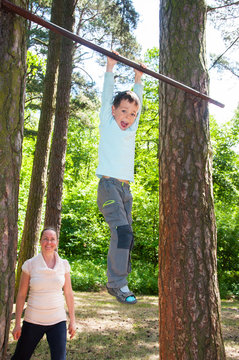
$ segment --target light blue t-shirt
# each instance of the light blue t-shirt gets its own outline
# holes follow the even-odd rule
[[[107,176],[133,182],[134,180],[134,167],[135,145],[135,137],[139,122],[141,107],[140,108],[137,117],[131,127],[125,130],[121,130],[117,124],[112,114],[112,104],[114,88],[114,74],[111,72],[106,72],[105,74],[102,98],[102,103],[100,113],[100,123],[99,127],[100,133],[100,139],[98,152],[99,160],[99,164],[96,170],[96,174],[98,177]],[[141,105],[142,101],[143,88],[142,84],[134,84],[134,88],[133,90],[139,98]]]

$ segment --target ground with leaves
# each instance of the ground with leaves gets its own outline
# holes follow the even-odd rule
[[[103,291],[99,293],[88,293],[75,292],[75,299],[77,322],[78,329],[77,334],[73,340],[69,340],[67,346],[67,360],[90,360],[94,359],[101,360],[154,360],[158,359],[158,301],[156,296],[139,296],[137,305],[131,306],[126,306],[119,303],[107,293]],[[239,317],[239,302],[233,301],[222,301],[222,324],[227,356],[227,360],[239,360],[239,329],[238,325]],[[32,360],[50,360],[49,349],[46,341],[44,338],[35,351]],[[16,344],[10,335],[9,346],[7,360],[13,352]]]

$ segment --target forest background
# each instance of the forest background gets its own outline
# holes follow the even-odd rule
[[[62,203],[59,253],[70,261],[72,272],[72,281],[74,290],[87,291],[97,291],[106,285],[106,262],[109,239],[109,230],[97,207],[96,201],[98,180],[95,174],[97,163],[97,149],[99,138],[98,126],[99,120],[100,95],[91,76],[82,65],[90,56],[86,48],[76,47],[74,54],[73,71],[71,87],[69,124],[68,128],[66,160]],[[135,182],[132,187],[134,201],[133,210],[133,224],[135,243],[132,255],[133,271],[129,278],[130,288],[138,294],[158,294],[157,284],[158,278],[158,240],[160,235],[158,229],[158,147],[159,143],[158,132],[159,119],[158,112],[158,81],[144,76],[144,99],[142,113],[136,141]],[[218,273],[221,297],[239,297],[239,156],[236,149],[239,144],[239,108],[233,118],[227,124],[219,125],[216,118],[210,117],[212,147],[213,151],[213,172],[214,194],[218,240]],[[19,206],[19,250],[23,232],[35,149],[37,139],[39,118],[42,102],[43,83],[46,71],[48,32],[32,23],[29,25],[28,38],[26,97],[23,154],[20,183]],[[138,17],[131,1],[127,1],[128,7],[126,13],[117,2],[117,9],[120,21],[114,21],[114,28],[109,28],[109,23],[113,27],[109,12],[109,5],[116,5],[115,1],[93,1],[89,2],[80,0],[78,4],[78,9],[84,9],[84,13],[76,12],[76,24],[80,23],[79,19],[81,14],[81,36],[93,40],[107,48],[112,47],[124,55],[144,61],[150,69],[157,71],[160,57],[158,48],[152,48],[142,55],[134,35]],[[133,70],[120,65],[116,68],[116,77],[117,88],[127,87],[133,83]],[[233,64],[224,56],[215,63],[215,57],[211,56],[211,63],[221,71],[226,70],[236,73],[239,64]],[[31,2],[32,12],[49,19],[51,2]],[[222,28],[229,48],[233,38],[233,34]],[[105,59],[99,56],[98,64],[102,65],[102,74],[104,73]],[[128,39],[125,38],[125,25],[127,29]],[[216,9],[214,13],[220,19]]]

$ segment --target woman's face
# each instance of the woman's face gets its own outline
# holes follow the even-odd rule
[[[45,230],[43,233],[40,241],[42,252],[46,254],[49,253],[53,253],[56,249],[58,245],[58,240],[56,234],[54,230]]]

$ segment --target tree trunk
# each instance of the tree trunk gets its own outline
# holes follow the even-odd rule
[[[25,46],[25,38],[26,22],[21,18],[8,13],[1,9],[0,14],[0,85],[0,178],[0,270],[1,274],[0,289],[0,359],[4,359],[6,354],[14,293],[15,277],[15,269],[17,249],[18,230],[17,226],[18,212],[19,177],[22,153],[23,125],[24,102],[25,62],[26,55]],[[21,1],[21,6],[25,5],[25,1]],[[19,1],[12,1],[16,4],[19,5]]]
[[[160,83],[160,157],[159,161],[160,175],[160,230],[159,253],[159,344],[160,360],[189,360],[220,360],[225,359],[225,354],[220,325],[220,303],[217,278],[216,259],[216,230],[213,200],[211,154],[209,134],[209,126],[208,105],[205,101],[187,94],[171,86]],[[191,1],[187,0],[176,1],[162,0],[160,8],[160,64],[162,73],[202,92],[207,93],[208,87],[208,79],[205,62],[205,42],[206,8],[204,1],[198,0]]]
[[[67,144],[67,136],[69,112],[70,96],[73,54],[73,41],[67,38],[63,38],[61,52],[59,70],[59,74],[57,90],[56,111],[54,128],[50,159],[47,196],[45,219],[45,226],[54,226],[59,234],[61,222],[61,207],[63,188],[63,182],[65,166],[65,159]],[[74,20],[74,0],[65,0],[64,18],[63,22],[66,29],[73,32]]]
[[[15,294],[17,294],[20,279],[22,264],[23,266],[24,261],[30,258],[36,254],[39,231],[41,223],[41,218],[43,202],[46,184],[46,180],[50,143],[53,124],[54,106],[54,97],[56,86],[57,68],[58,70],[61,44],[61,36],[50,31],[49,36],[48,55],[46,73],[44,83],[45,83],[42,103],[41,114],[39,122],[37,140],[33,165],[30,188],[28,201],[21,244],[18,262],[17,276],[15,288]],[[59,0],[54,0],[52,4],[51,17],[52,22],[62,26],[63,1]]]

